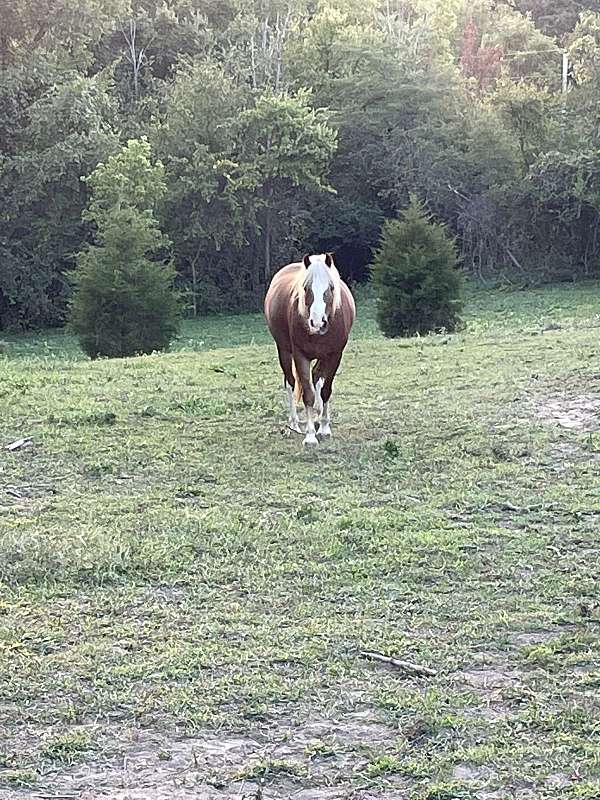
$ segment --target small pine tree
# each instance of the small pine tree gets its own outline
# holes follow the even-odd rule
[[[380,248],[376,252],[371,268],[371,275],[377,296],[377,318],[383,333],[390,337],[415,335],[443,329],[454,330],[460,321],[462,279],[457,267],[458,258],[455,244],[448,234],[444,225],[432,222],[429,215],[421,203],[413,199],[400,220],[389,220],[384,224]]]
[[[78,254],[77,268],[71,275],[75,288],[70,308],[70,324],[86,353],[93,358],[100,356],[121,357],[165,349],[178,330],[178,300],[173,288],[175,273],[172,263],[151,258],[167,248],[171,242],[160,232],[153,213],[153,206],[164,190],[164,170],[161,163],[151,164],[150,147],[144,140],[132,140],[121,152],[99,166],[86,180],[92,188],[92,199],[84,215],[86,219],[95,223],[97,243]]]

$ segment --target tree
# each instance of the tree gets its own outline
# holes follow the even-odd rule
[[[294,94],[265,94],[258,96],[253,106],[241,113],[238,138],[240,161],[245,162],[254,173],[263,208],[263,239],[264,245],[263,280],[266,284],[272,273],[271,249],[275,214],[286,205],[293,190],[302,189],[318,193],[330,190],[326,177],[330,161],[336,149],[336,132],[328,123],[328,116],[325,109],[315,109],[310,106],[311,95],[308,90],[301,90]]]
[[[525,172],[534,162],[539,153],[548,149],[550,142],[555,141],[559,133],[554,120],[557,104],[550,93],[534,86],[505,80],[499,83],[490,102],[502,115],[507,125],[517,138]]]
[[[247,91],[237,86],[221,66],[203,59],[183,65],[169,94],[162,121],[153,134],[156,151],[166,167],[167,194],[160,210],[165,229],[175,243],[174,250],[180,280],[186,287],[194,316],[201,311],[232,310],[246,305],[258,282],[255,260],[240,252],[257,232],[258,199],[255,195],[256,177],[252,167],[240,161],[237,150],[238,111],[248,97]]]
[[[389,220],[384,224],[380,248],[376,251],[372,266],[372,279],[377,295],[377,319],[384,334],[390,337],[419,334],[442,330],[454,330],[458,324],[461,305],[461,277],[456,267],[458,261],[456,247],[443,225],[433,222],[421,204],[413,199],[400,220]]]
[[[543,279],[555,263],[574,277],[597,269],[596,207],[586,187],[595,180],[600,134],[600,0],[349,0],[13,0],[0,3],[0,327],[62,325],[70,287],[65,278],[90,231],[90,221],[81,218],[91,187],[80,180],[130,139],[147,136],[165,169],[166,190],[154,213],[173,244],[178,286],[185,289],[194,313],[254,308],[274,267],[308,249],[334,250],[345,277],[364,278],[385,217],[395,217],[414,192],[456,237],[465,267],[487,281],[517,270],[520,281]],[[569,46],[572,70],[568,96],[561,93],[561,49]]]
[[[18,67],[0,73],[0,108],[10,110],[0,131],[5,133],[0,142],[0,327],[20,328],[63,323],[69,288],[64,274],[74,265],[73,259],[85,236],[85,226],[81,216],[88,194],[86,186],[79,179],[81,174],[91,172],[100,160],[118,149],[118,139],[111,125],[114,107],[105,84],[99,76],[90,78],[71,73],[58,73],[47,64],[47,70],[39,69],[33,76]]]
[[[461,67],[465,75],[476,79],[480,89],[485,90],[498,78],[501,72],[502,50],[499,46],[485,47],[481,45],[479,32],[475,23],[471,20],[464,31],[463,42],[460,61]]]
[[[586,0],[582,2],[578,0],[562,0],[558,2],[554,0],[504,0],[515,7],[523,14],[530,14],[538,27],[548,35],[562,38],[574,28],[580,15],[586,11],[600,12],[600,0]]]
[[[163,165],[159,162],[152,164],[150,146],[146,140],[131,140],[121,152],[100,164],[86,180],[93,192],[85,217],[97,226],[96,244],[78,254],[78,265],[73,275],[75,291],[70,310],[70,323],[86,353],[93,358],[100,356],[119,357],[161,350],[167,346],[177,331],[177,300],[173,288],[174,271],[172,265],[159,257],[170,243],[159,229],[153,213],[156,202],[165,189]]]
[[[0,8],[2,23],[0,30],[0,69],[23,64],[30,64],[45,54],[52,54],[54,58],[71,66],[79,61],[88,61],[91,54],[90,48],[100,37],[103,31],[109,29],[114,21],[127,8],[128,0],[4,0]]]

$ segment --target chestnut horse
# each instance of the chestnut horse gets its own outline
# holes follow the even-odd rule
[[[333,262],[331,254],[305,255],[302,261],[285,266],[276,273],[272,280],[265,299],[264,310],[267,323],[276,344],[289,404],[289,428],[301,433],[296,404],[302,398],[306,412],[305,445],[317,445],[315,422],[319,424],[319,436],[325,437],[331,436],[330,415],[330,401],[333,381],[342,357],[356,313],[354,300],[349,289],[342,280]],[[311,364],[314,360],[314,365],[311,377]]]

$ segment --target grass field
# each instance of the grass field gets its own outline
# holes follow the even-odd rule
[[[0,446],[30,436],[30,444],[0,454],[0,798],[51,797],[144,800],[294,798],[298,800],[600,798],[600,285],[528,291],[471,295],[463,333],[414,340],[386,341],[377,332],[370,302],[359,303],[359,320],[334,390],[333,440],[305,453],[299,437],[282,436],[286,415],[274,347],[259,315],[188,323],[171,354],[90,363],[65,335],[11,337],[0,361]],[[367,649],[432,668],[436,675],[416,675],[360,657]]]

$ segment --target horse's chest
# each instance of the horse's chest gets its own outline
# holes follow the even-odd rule
[[[310,335],[301,331],[298,335],[293,337],[293,347],[301,352],[308,360],[323,359],[340,352],[343,348],[345,343],[335,331],[331,331],[321,336],[317,335]]]

